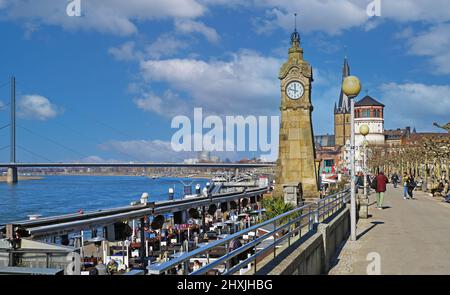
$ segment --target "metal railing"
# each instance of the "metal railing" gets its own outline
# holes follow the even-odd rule
[[[210,271],[223,275],[230,275],[248,267],[252,267],[256,273],[258,259],[262,259],[272,252],[276,258],[277,246],[287,241],[289,247],[291,244],[291,240],[296,237],[300,238],[306,234],[314,231],[314,225],[322,222],[346,206],[350,196],[350,190],[347,189],[343,191],[329,196],[318,201],[307,204],[263,222],[257,224],[233,234],[223,239],[217,240],[164,263],[156,264],[152,264],[147,267],[149,274],[164,274],[176,271],[177,267],[182,266],[184,275],[200,275],[208,273]],[[190,264],[193,259],[201,259],[205,260],[206,257],[207,264],[194,271],[190,271]],[[212,251],[224,247],[226,254],[211,260],[210,255]],[[235,249],[229,246],[235,241],[243,239],[244,235],[249,240]],[[258,231],[261,236],[256,236]],[[253,239],[250,240],[250,232]],[[217,269],[223,269],[222,273]],[[246,254],[248,257],[241,257]]]

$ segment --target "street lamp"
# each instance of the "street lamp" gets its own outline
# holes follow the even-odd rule
[[[366,139],[366,137],[369,133],[370,130],[368,125],[364,124],[359,127],[359,134],[360,132],[363,137],[364,135],[363,148],[363,162],[364,182],[364,195],[367,199],[368,196],[367,179],[367,147],[369,144],[369,143]]]
[[[355,118],[354,110],[355,106],[354,98],[358,96],[361,90],[361,85],[360,81],[357,77],[353,76],[347,76],[343,82],[342,89],[345,95],[350,99],[351,125],[350,148],[351,178],[351,210],[350,214],[351,222],[351,240],[356,242],[356,207],[355,184],[355,128],[354,124]]]
[[[368,125],[364,124],[365,125],[361,125],[359,130],[361,135],[363,135],[364,139],[363,144],[363,163],[364,183],[364,192],[365,198],[368,198],[367,176],[367,153],[368,141],[366,140],[366,136],[368,135],[370,130]]]

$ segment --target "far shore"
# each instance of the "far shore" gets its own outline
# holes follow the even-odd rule
[[[98,174],[94,173],[90,174],[78,173],[69,173],[65,174],[47,174],[32,176],[18,176],[19,181],[24,180],[40,180],[48,176],[82,176],[103,177],[140,177],[153,178],[153,175],[141,175],[119,174]],[[212,176],[203,174],[193,175],[188,175],[184,174],[180,175],[173,174],[171,175],[156,175],[157,178],[179,178],[202,179],[208,179]],[[0,182],[6,182],[7,176],[0,176]]]

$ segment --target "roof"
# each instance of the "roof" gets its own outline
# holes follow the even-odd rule
[[[335,104],[335,108],[334,112],[337,114],[338,113],[350,113],[350,102],[347,96],[344,94],[342,88],[341,90],[337,107]],[[346,77],[350,76],[350,68],[349,63],[347,57],[345,57],[344,62],[344,64],[342,72],[342,80],[343,82]]]
[[[365,96],[364,98],[359,101],[355,103],[355,107],[370,106],[376,106],[385,107],[385,105],[379,102],[373,98],[369,96]]]

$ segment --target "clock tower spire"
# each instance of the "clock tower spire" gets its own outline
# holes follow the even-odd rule
[[[289,50],[288,60],[282,66],[279,73],[279,77],[281,84],[281,120],[279,144],[279,155],[277,163],[276,184],[274,195],[278,196],[283,195],[283,186],[296,186],[300,183],[304,198],[318,198],[318,180],[315,162],[315,152],[312,122],[312,115],[313,107],[311,101],[311,95],[313,76],[312,68],[310,64],[303,59],[303,49],[301,48],[300,35],[295,27],[294,31],[291,35],[291,46]]]

